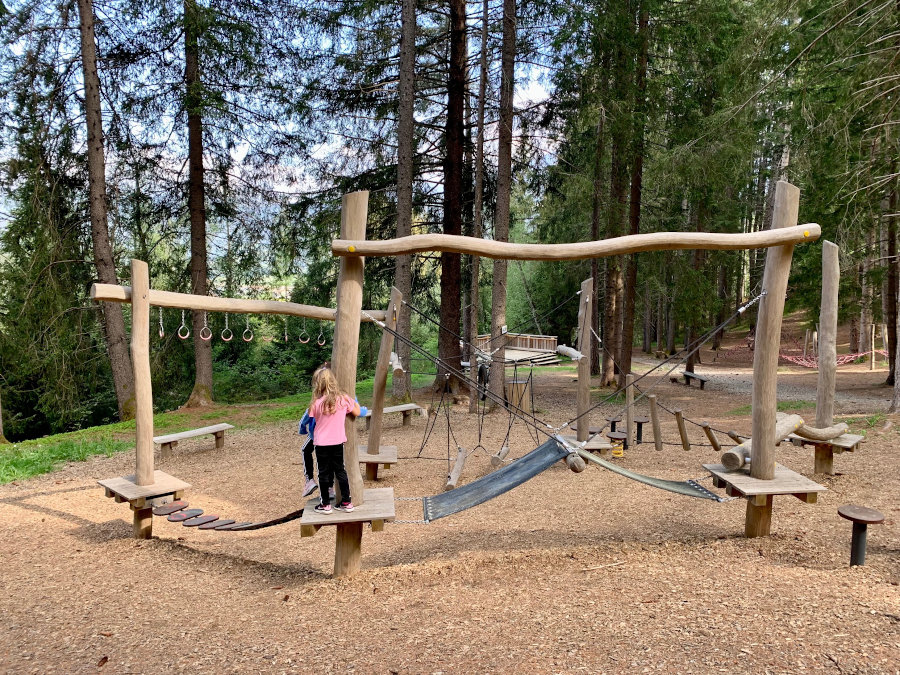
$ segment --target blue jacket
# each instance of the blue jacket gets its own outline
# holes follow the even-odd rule
[[[314,435],[315,419],[309,415],[309,408],[304,413],[299,423],[298,430],[298,434],[306,434],[311,437]]]

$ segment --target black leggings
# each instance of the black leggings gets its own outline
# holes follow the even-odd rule
[[[324,446],[316,445],[315,450],[318,462],[319,474],[319,488],[323,503],[328,503],[328,493],[336,477],[340,491],[342,502],[350,502],[351,498],[348,478],[343,461],[343,444]]]
[[[309,435],[303,446],[302,450],[305,476],[307,480],[311,480],[315,477],[313,456],[314,450],[313,436]]]

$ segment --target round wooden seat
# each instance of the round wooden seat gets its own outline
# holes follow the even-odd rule
[[[643,441],[642,433],[643,429],[643,425],[650,422],[650,418],[642,416],[636,416],[633,420],[637,427],[636,443],[640,445]]]
[[[621,416],[612,416],[610,417],[605,417],[606,421],[610,424],[610,428],[611,432],[616,432],[616,427],[617,423],[621,422]]]
[[[626,441],[628,435],[624,432],[619,432],[609,431],[606,435],[614,445],[617,443],[624,444]]]
[[[850,566],[864,565],[866,556],[867,528],[868,524],[879,524],[884,522],[884,515],[877,510],[856,505],[844,505],[838,508],[838,514],[853,523],[852,528]]]
[[[637,424],[644,424],[649,422],[651,420],[647,417],[640,416],[634,418],[634,422]]]
[[[838,514],[842,517],[855,523],[872,524],[878,524],[883,523],[885,516],[877,510],[866,507],[855,505],[844,505],[838,508]]]

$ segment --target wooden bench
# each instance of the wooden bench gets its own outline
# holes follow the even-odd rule
[[[219,424],[181,432],[160,436],[154,437],[153,441],[159,444],[161,449],[161,458],[167,458],[171,456],[172,449],[176,446],[179,441],[208,434],[214,435],[215,439],[215,448],[222,448],[224,445],[224,434],[226,430],[233,429],[233,425],[225,423]]]
[[[400,405],[387,407],[383,409],[383,414],[398,413],[403,413],[402,426],[407,426],[411,424],[411,416],[414,412],[418,412],[423,417],[427,416],[424,408],[414,403],[410,403]],[[366,422],[366,429],[370,429],[372,411],[368,409],[365,416]]]
[[[686,371],[675,376],[670,376],[670,381],[674,383],[678,383],[678,377],[683,377],[685,386],[690,386],[692,380],[699,381],[700,389],[703,390],[706,382],[708,382],[708,378],[698,374]]]

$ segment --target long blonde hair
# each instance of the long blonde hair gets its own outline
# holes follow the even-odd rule
[[[322,366],[314,372],[312,381],[313,391],[313,396],[315,400],[322,399],[321,410],[323,414],[330,415],[335,413],[338,399],[346,395],[340,388],[332,370],[327,366]]]

